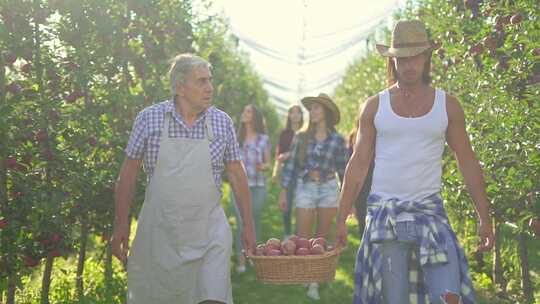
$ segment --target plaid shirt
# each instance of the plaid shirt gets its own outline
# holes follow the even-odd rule
[[[264,172],[257,171],[257,165],[263,162],[265,151],[270,150],[270,140],[267,134],[258,134],[254,142],[244,142],[242,146],[241,152],[241,156],[245,167],[249,186],[266,186],[266,178]]]
[[[210,115],[214,135],[214,139],[210,143],[210,150],[212,167],[216,185],[221,190],[222,181],[221,176],[224,169],[225,162],[236,161],[241,160],[239,147],[234,130],[234,126],[230,117],[224,112],[212,106],[198,116],[193,126],[189,128],[175,109],[173,100],[167,100],[143,109],[136,117],[130,137],[125,151],[128,157],[134,159],[144,159],[144,169],[147,175],[147,183],[154,171],[158,156],[161,132],[163,125],[165,113],[171,112],[173,118],[170,122],[169,128],[171,137],[178,137],[196,139],[205,139],[205,133],[204,119],[206,115]]]
[[[287,188],[293,178],[305,178],[309,170],[319,170],[322,177],[327,177],[337,172],[341,180],[342,179],[349,158],[349,154],[346,148],[344,139],[338,132],[331,132],[323,142],[318,142],[310,135],[306,151],[305,164],[304,168],[299,168],[297,161],[298,153],[298,136],[294,137],[291,149],[291,156],[286,162],[283,168],[281,176],[281,185]]]
[[[421,236],[416,241],[419,247],[419,251],[412,254],[409,263],[409,303],[429,304],[427,287],[423,284],[422,268],[426,266],[448,262],[447,251],[440,245],[447,241],[453,241],[456,245],[458,258],[460,262],[461,292],[462,304],[475,304],[475,296],[473,286],[468,271],[467,261],[463,249],[459,245],[456,237],[449,224],[440,194],[436,193],[431,195],[420,201],[401,201],[397,199],[383,200],[374,193],[368,199],[368,213],[367,224],[357,256],[355,270],[355,288],[353,304],[377,304],[382,302],[382,258],[378,248],[378,242],[397,239],[394,229],[397,215],[404,211],[413,214],[415,218],[415,223],[421,227]],[[453,239],[444,240],[443,229],[448,230]]]

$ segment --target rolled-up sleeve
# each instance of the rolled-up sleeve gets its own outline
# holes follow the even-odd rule
[[[125,152],[127,156],[132,159],[142,159],[144,155],[148,137],[148,135],[145,116],[143,112],[140,112],[135,119]]]
[[[225,149],[224,154],[224,161],[226,162],[239,161],[241,160],[240,150],[233,124],[232,119],[228,118],[227,123],[227,137]]]
[[[298,152],[297,145],[298,137],[295,135],[293,139],[290,151],[291,151],[290,157],[285,161],[284,166],[281,173],[281,186],[284,188],[288,188],[292,179],[297,177],[297,164],[296,166],[297,150]]]

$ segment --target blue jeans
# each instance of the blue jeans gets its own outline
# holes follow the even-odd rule
[[[293,178],[290,183],[288,188],[286,200],[287,204],[287,212],[286,210],[283,214],[284,232],[285,235],[291,235],[291,217],[293,204],[293,200],[295,195],[297,180]]]
[[[394,304],[409,304],[408,289],[408,260],[411,252],[417,248],[415,242],[416,236],[420,228],[414,221],[407,221],[405,222],[398,222],[396,226],[397,240],[380,243],[379,248],[382,255],[383,272],[382,277],[383,303]],[[440,296],[448,292],[460,295],[460,278],[459,263],[457,253],[457,248],[448,232],[444,232],[446,241],[446,248],[448,255],[448,263],[423,267],[424,282],[429,293],[430,303],[434,304],[443,303]]]
[[[264,204],[266,200],[267,195],[267,191],[266,186],[250,186],[249,188],[251,196],[252,204],[252,213],[255,229],[256,237],[260,238],[261,215]],[[234,207],[234,212],[236,220],[237,225],[236,238],[236,250],[238,255],[242,254],[242,239],[241,235],[243,230],[243,223],[240,212],[236,204],[234,194],[231,195],[231,200]]]

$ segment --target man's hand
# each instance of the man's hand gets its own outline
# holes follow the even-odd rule
[[[112,240],[111,241],[112,250],[112,254],[120,260],[123,264],[127,263],[127,257],[129,249],[129,239],[130,229],[128,224],[117,224],[115,223]]]
[[[282,163],[289,159],[290,155],[290,152],[284,152],[286,153],[282,153],[278,155],[277,160],[281,163]]]
[[[493,229],[490,221],[488,220],[486,221],[480,221],[479,230],[480,243],[478,247],[478,251],[482,252],[491,250],[494,244],[494,238]]]
[[[250,224],[246,223],[243,228],[242,235],[243,249],[244,247],[245,253],[245,254],[254,255],[256,246],[256,241],[255,234],[253,226],[253,224]]]
[[[347,243],[347,235],[348,233],[346,224],[344,220],[338,220],[336,228],[336,239],[337,245],[344,247],[346,247]]]

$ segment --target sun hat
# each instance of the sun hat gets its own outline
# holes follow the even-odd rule
[[[329,110],[332,116],[331,121],[333,125],[337,125],[340,120],[340,112],[338,107],[328,95],[324,93],[321,93],[317,96],[312,96],[304,97],[301,101],[305,108],[309,110],[313,103],[318,103],[322,105]]]
[[[438,49],[442,44],[429,40],[425,24],[418,20],[399,20],[395,26],[392,33],[390,46],[379,44],[375,45],[378,51],[383,57],[410,57],[415,56],[429,50],[433,50]]]

